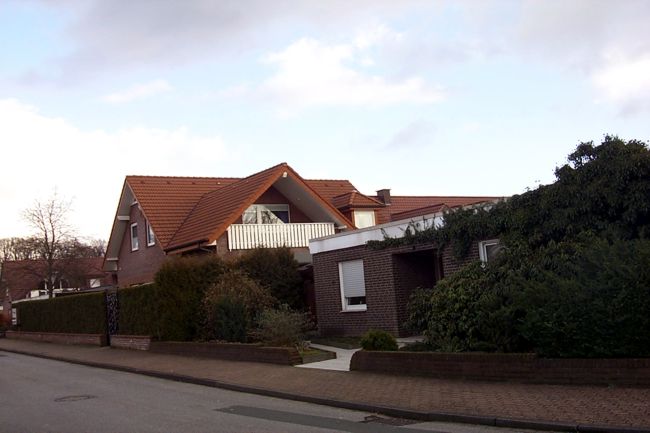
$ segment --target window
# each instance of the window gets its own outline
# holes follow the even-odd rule
[[[151,246],[155,245],[155,236],[152,227],[148,221],[147,221],[146,225],[147,229],[147,246]]]
[[[285,204],[255,204],[248,207],[242,216],[242,220],[244,224],[276,224],[289,223],[290,220],[289,215],[289,206]]]
[[[367,309],[366,300],[365,281],[363,260],[355,260],[351,261],[339,262],[339,272],[342,307],[343,311],[364,311]]]
[[[89,279],[89,287],[92,288],[96,288],[101,286],[101,279],[97,278],[91,278],[93,279]]]
[[[354,223],[357,228],[363,228],[373,226],[375,225],[375,214],[373,210],[367,211],[362,211],[354,210]]]
[[[479,242],[479,256],[481,261],[485,263],[492,261],[497,254],[501,251],[502,247],[498,239],[493,239]]]
[[[131,223],[131,251],[135,251],[139,249],[138,230],[137,223],[133,223],[132,225]]]

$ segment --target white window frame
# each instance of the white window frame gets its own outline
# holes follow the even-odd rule
[[[154,246],[156,242],[155,239],[155,235],[153,231],[152,227],[148,220],[146,222],[146,232],[147,246],[150,247],[150,246]]]
[[[345,294],[344,279],[343,271],[345,264],[355,262],[361,262],[361,280],[363,284],[364,298],[366,294],[365,279],[365,272],[362,258],[358,260],[343,261],[338,263],[339,273],[339,283],[340,289],[342,310],[343,312],[352,311],[367,311],[367,297],[366,299],[366,303],[362,304],[354,304],[352,305],[348,304],[348,298]]]
[[[247,208],[242,216],[242,223],[247,224],[262,224],[262,213],[266,210],[273,212],[274,210],[279,211],[286,211],[287,215],[288,223],[291,221],[290,208],[289,204],[253,204]],[[246,220],[244,216],[247,213],[252,213],[254,210],[256,213],[256,223],[246,223]],[[283,221],[278,218],[275,224],[284,224]]]
[[[355,210],[353,211],[354,215],[354,219],[355,227],[361,229],[359,228],[364,228],[371,227],[375,225],[376,225],[375,211],[373,210]],[[371,224],[369,225],[359,225],[357,217],[367,216],[370,215],[371,217]]]
[[[101,279],[99,278],[92,278],[88,280],[88,287],[93,288],[101,287]]]
[[[131,247],[131,251],[137,251],[139,248],[139,235],[137,229],[138,223],[132,223],[130,226],[130,231]],[[134,226],[136,230],[136,235],[134,238],[133,232]]]
[[[479,244],[479,257],[482,263],[488,263],[488,260],[487,247],[501,244],[499,239],[492,239],[490,240],[480,241]]]

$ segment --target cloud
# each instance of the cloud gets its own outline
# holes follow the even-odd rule
[[[293,43],[282,51],[269,54],[263,58],[263,62],[275,68],[275,73],[256,89],[257,96],[277,104],[281,109],[289,112],[316,106],[383,106],[401,103],[428,104],[439,102],[444,99],[444,93],[441,87],[428,85],[423,78],[416,76],[392,81],[381,75],[380,71],[372,72],[366,69],[369,57],[368,47],[378,41],[366,39],[361,43],[337,44],[331,45],[309,38],[303,38]]]
[[[429,122],[422,120],[418,120],[409,124],[397,132],[387,143],[386,147],[390,149],[411,149],[425,146],[431,143],[436,131],[435,125]]]
[[[146,83],[138,84],[132,86],[124,90],[105,95],[102,99],[106,102],[113,103],[123,103],[145,98],[170,91],[172,90],[172,86],[166,81],[161,79],[157,79]]]
[[[596,72],[593,77],[593,83],[609,101],[612,101],[620,104],[625,112],[635,112],[642,109],[650,109],[650,54],[644,57],[631,60],[619,59],[612,59],[612,61]]]
[[[648,60],[650,56],[650,28],[647,24],[647,18],[650,14],[650,2],[643,0],[628,0],[620,2],[613,2],[606,0],[574,0],[569,2],[560,0],[527,0],[522,5],[515,34],[512,39],[516,41],[515,49],[525,58],[533,58],[539,61],[581,72],[593,85],[598,99],[602,98],[619,105],[624,111],[631,112],[649,108],[650,104],[646,103],[648,96]]]
[[[196,136],[183,127],[171,130],[135,127],[112,132],[101,130],[82,130],[64,119],[46,116],[33,107],[12,99],[0,99],[0,116],[3,120],[3,126],[0,130],[0,141],[3,145],[2,154],[3,167],[0,171],[0,194],[3,210],[0,216],[0,238],[24,235],[29,232],[21,217],[21,211],[31,205],[34,199],[50,197],[55,187],[61,196],[74,199],[71,223],[79,229],[80,235],[108,238],[123,179],[126,174],[173,175],[212,175],[216,165],[229,158],[222,139],[216,136]],[[177,167],[185,167],[180,173]]]
[[[331,0],[326,3],[310,1],[278,0],[250,0],[245,2],[202,0],[142,0],[130,2],[116,2],[100,0],[54,2],[43,2],[46,6],[66,9],[72,17],[65,31],[73,46],[70,53],[59,59],[63,68],[62,76],[90,75],[113,70],[165,65],[176,66],[184,64],[213,60],[215,56],[234,55],[268,46],[270,40],[284,40],[291,34],[291,29],[303,26],[314,31],[335,31],[386,16],[395,16],[415,5],[427,4],[427,0],[357,0],[352,8],[347,0]]]

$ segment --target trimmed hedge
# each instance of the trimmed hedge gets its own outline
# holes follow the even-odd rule
[[[25,302],[14,304],[18,312],[19,324],[17,328],[21,331],[42,332],[105,334],[107,330],[106,307],[105,294],[101,292],[60,297],[51,299]]]
[[[119,313],[118,320],[118,333],[124,335],[156,335],[159,333],[156,307],[157,304],[155,296],[156,290],[152,283],[147,285],[122,289],[118,290]]]
[[[220,257],[212,254],[203,256],[176,257],[164,263],[156,275],[153,291],[153,296],[156,301],[156,319],[159,325],[154,335],[158,340],[189,341],[200,337],[202,325],[201,304],[206,291],[210,286],[214,285],[227,270],[229,266]]]

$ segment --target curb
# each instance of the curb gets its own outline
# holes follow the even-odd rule
[[[294,401],[298,401],[340,408],[365,412],[377,413],[393,417],[411,419],[420,421],[461,423],[499,427],[538,430],[593,433],[650,433],[650,428],[621,427],[617,426],[604,426],[547,421],[529,420],[439,412],[428,412],[333,399],[316,397],[236,384],[214,380],[144,369],[73,359],[17,350],[6,349],[2,348],[1,351],[42,358],[79,365],[130,373],[180,382],[217,388],[233,391],[260,395]]]

